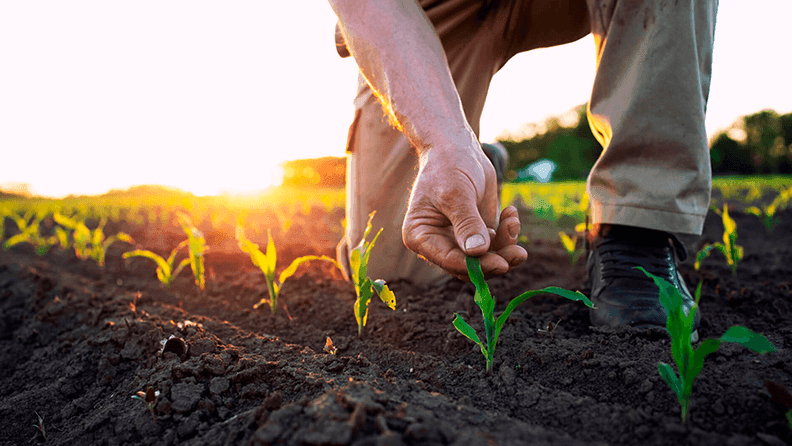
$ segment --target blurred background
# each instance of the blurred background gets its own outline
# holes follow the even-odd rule
[[[318,0],[303,2],[196,4],[184,1],[166,2],[104,3],[79,1],[61,5],[5,2],[0,6],[0,56],[4,62],[0,116],[3,169],[0,178],[1,189],[53,197],[100,193],[142,184],[159,184],[202,195],[251,193],[277,184],[343,185],[343,156],[348,126],[352,119],[357,70],[354,61],[337,57],[332,33],[336,19],[328,3]],[[788,28],[792,5],[788,0],[722,3],[717,20],[712,84],[707,119],[714,174],[792,173],[792,89],[788,86],[791,69]],[[558,165],[552,179],[583,179],[601,150],[591,135],[584,113],[594,75],[594,45],[590,36],[572,44],[518,55],[495,76],[482,120],[481,141],[500,141],[512,155],[506,178],[517,180],[520,171],[537,160],[550,159]]]

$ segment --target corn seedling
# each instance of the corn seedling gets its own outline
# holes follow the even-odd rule
[[[62,250],[68,249],[70,244],[69,239],[69,232],[61,226],[55,226],[54,230],[56,239]]]
[[[772,231],[776,225],[777,226],[780,221],[775,215],[777,209],[773,202],[769,205],[760,207],[752,206],[745,209],[745,212],[756,216],[760,219],[767,229],[768,231]]]
[[[705,245],[697,255],[696,262],[700,267],[701,262],[710,254],[711,248],[717,249],[724,255],[733,275],[736,275],[737,264],[742,260],[744,253],[743,247],[736,244],[737,234],[737,226],[735,221],[728,215],[728,208],[725,203],[722,212],[718,211],[721,215],[724,228],[723,239],[723,243],[716,242],[711,245]]]
[[[102,219],[98,227],[92,232],[91,247],[89,257],[97,262],[100,267],[104,267],[105,263],[106,253],[109,246],[118,241],[130,244],[134,243],[133,239],[128,234],[121,232],[109,237],[105,237],[103,231],[106,220]]]
[[[44,418],[36,412],[33,413],[35,413],[37,418],[37,422],[31,426],[35,427],[41,434],[44,441],[45,439],[45,442],[47,438],[46,436],[46,432],[44,424]]]
[[[580,257],[585,251],[584,247],[577,249],[576,248],[578,238],[577,234],[570,238],[565,232],[561,231],[560,230],[559,235],[562,245],[567,252],[570,260],[570,265],[575,265],[577,261]]]
[[[246,238],[244,230],[241,224],[238,224],[236,230],[236,237],[239,246],[242,251],[250,255],[252,261],[256,266],[260,268],[265,277],[268,288],[268,292],[269,298],[262,299],[254,305],[254,309],[258,309],[261,305],[269,304],[272,314],[275,314],[277,307],[277,300],[284,281],[293,275],[299,266],[308,261],[318,260],[330,262],[343,271],[341,267],[335,260],[325,256],[308,255],[297,258],[279,275],[277,281],[275,279],[275,274],[277,262],[277,251],[269,229],[268,232],[268,241],[266,253],[262,253],[258,246],[254,243]]]
[[[792,187],[782,190],[776,198],[768,205],[760,207],[752,206],[745,209],[745,212],[759,217],[767,229],[771,231],[781,222],[775,215],[778,210],[787,205],[792,198]]]
[[[76,256],[83,260],[92,259],[96,261],[101,268],[105,266],[106,253],[110,245],[116,242],[124,242],[130,244],[134,243],[133,239],[126,233],[120,232],[112,236],[106,237],[104,233],[104,227],[106,223],[106,219],[102,219],[96,229],[92,230],[88,229],[84,222],[80,222],[56,212],[53,216],[55,222],[68,229],[72,229],[73,244]],[[61,246],[68,246],[68,236],[63,229],[56,228],[56,238],[61,244]]]
[[[188,240],[185,240],[172,250],[167,260],[152,251],[144,250],[136,250],[127,252],[123,254],[123,258],[127,259],[131,257],[140,257],[147,258],[154,261],[157,265],[156,273],[159,281],[168,289],[178,275],[191,261],[187,258],[183,259],[174,269],[175,259],[178,251],[187,245]]]
[[[10,216],[11,212],[8,208],[4,206],[5,207],[0,207],[0,240],[3,240],[5,237],[5,218]]]
[[[189,261],[195,280],[195,284],[203,291],[205,288],[205,278],[204,255],[206,248],[206,242],[203,233],[194,226],[190,217],[187,214],[181,213],[177,215],[180,225],[188,237],[187,244],[189,251]]]
[[[41,219],[31,208],[22,217],[14,213],[10,213],[9,217],[14,220],[20,232],[6,240],[3,245],[5,251],[16,245],[22,243],[29,243],[34,247],[36,254],[41,256],[47,253],[52,246],[58,242],[55,236],[45,237],[40,234],[39,230],[39,226]]]
[[[475,303],[480,307],[484,321],[485,335],[485,343],[480,340],[475,330],[456,313],[453,323],[454,327],[463,335],[478,345],[486,360],[486,373],[491,374],[494,353],[497,342],[502,329],[507,319],[517,306],[533,296],[544,293],[555,294],[573,301],[581,301],[590,308],[594,308],[594,304],[584,295],[578,291],[574,292],[557,287],[549,287],[539,290],[527,291],[512,299],[504,311],[496,320],[494,316],[495,301],[484,278],[478,258],[467,256],[467,263],[468,274],[476,289],[474,297]]]
[[[160,394],[160,391],[155,391],[154,386],[150,386],[146,391],[137,391],[136,395],[132,395],[132,399],[137,399],[142,401],[146,404],[149,411],[153,419],[156,423],[156,418],[154,412],[154,407],[156,403],[157,398]]]
[[[775,348],[764,336],[741,326],[732,326],[718,339],[706,339],[694,350],[691,344],[691,338],[695,313],[698,307],[698,298],[690,311],[686,315],[682,303],[682,297],[678,290],[667,281],[648,272],[641,267],[636,267],[653,280],[659,289],[659,296],[661,304],[667,312],[667,330],[671,338],[671,344],[672,356],[679,372],[678,376],[670,365],[662,362],[658,365],[659,374],[676,395],[680,405],[682,422],[686,422],[689,415],[689,407],[693,383],[695,379],[702,370],[705,357],[717,350],[723,342],[730,342],[739,344],[754,352],[761,353],[774,352]]]
[[[373,211],[370,215],[363,237],[358,245],[350,252],[350,264],[352,275],[352,279],[355,289],[357,298],[354,305],[354,312],[358,326],[358,333],[361,338],[367,321],[369,304],[375,292],[379,297],[391,310],[395,310],[396,303],[394,294],[383,279],[373,280],[367,276],[367,268],[371,253],[376,241],[383,230],[381,227],[370,243],[366,241],[372,227],[372,219],[377,211]]]

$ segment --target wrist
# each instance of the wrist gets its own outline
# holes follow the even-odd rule
[[[445,135],[437,135],[432,138],[425,138],[421,144],[414,144],[420,156],[422,166],[427,161],[429,157],[455,158],[468,157],[476,158],[483,153],[477,137],[468,127],[468,131],[458,132],[457,134]]]

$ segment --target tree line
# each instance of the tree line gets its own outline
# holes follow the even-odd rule
[[[541,159],[550,159],[558,165],[553,175],[554,180],[585,179],[602,151],[602,147],[592,133],[586,117],[586,103],[562,115],[550,117],[542,122],[525,124],[518,132],[503,135],[497,139],[508,151],[510,158],[505,174],[506,180],[514,180],[520,170]],[[773,110],[763,110],[737,119],[731,127],[716,134],[709,142],[713,175],[792,174],[792,112],[782,115]],[[345,157],[325,157],[324,158],[295,160],[284,163],[284,185],[343,186],[345,177]]]

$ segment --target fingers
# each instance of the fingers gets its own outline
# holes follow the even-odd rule
[[[521,226],[517,210],[512,206],[507,206],[501,213],[497,232],[493,231],[491,235],[492,240],[490,250],[493,251],[499,251],[504,248],[516,244],[521,231]]]

